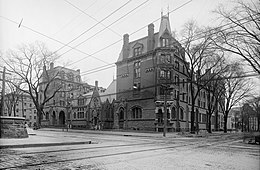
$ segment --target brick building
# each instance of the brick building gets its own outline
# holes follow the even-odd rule
[[[33,125],[36,121],[36,109],[35,109],[33,101],[30,95],[26,94],[22,93],[9,93],[5,95],[4,112],[3,116],[16,117],[24,117],[29,126]]]
[[[182,130],[189,130],[191,117],[190,114],[191,107],[190,96],[188,89],[187,76],[185,64],[188,68],[188,63],[185,58],[185,53],[183,48],[180,43],[176,40],[171,31],[169,16],[166,15],[161,17],[159,32],[154,33],[154,25],[150,24],[148,27],[148,35],[139,39],[129,42],[129,34],[125,34],[123,40],[123,47],[116,63],[117,69],[117,94],[116,101],[114,105],[114,128],[125,129],[136,129],[145,130],[162,131],[164,123],[163,122],[165,95],[166,93],[167,111],[167,131],[175,131],[178,123]],[[206,123],[207,119],[206,110],[207,103],[206,94],[206,90],[202,89],[196,103],[196,110],[198,113],[198,120],[200,129],[206,129]],[[215,122],[215,118],[213,114],[212,121],[213,119],[212,128],[214,128]],[[221,117],[219,118],[217,124],[220,124]],[[166,85],[171,87],[170,89],[166,88]],[[220,113],[218,116],[223,117]]]

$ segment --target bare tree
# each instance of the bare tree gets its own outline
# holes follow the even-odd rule
[[[225,58],[221,57],[215,58],[216,61],[212,60],[214,61],[209,61],[211,65],[216,63],[217,61],[217,64],[212,69],[207,76],[207,79],[210,80],[208,84],[206,85],[207,93],[207,129],[209,133],[212,133],[211,126],[211,120],[213,113],[215,113],[215,117],[217,121],[218,111],[218,101],[220,100],[221,96],[221,90],[222,90],[224,85],[221,80],[221,74],[225,73],[226,69],[225,60]],[[218,121],[214,122],[217,123],[217,122]]]
[[[221,88],[221,94],[219,102],[219,104],[224,115],[224,133],[228,132],[227,131],[227,123],[228,115],[233,106],[237,104],[243,99],[248,96],[252,88],[252,85],[249,80],[244,77],[243,76],[243,70],[240,64],[238,63],[232,63],[228,65],[227,70],[222,76],[222,80],[224,85],[222,90]]]
[[[199,28],[194,21],[190,21],[184,25],[184,29],[182,31],[183,45],[189,64],[185,65],[186,66],[187,74],[189,85],[189,93],[191,100],[191,132],[194,133],[195,131],[195,120],[196,122],[196,130],[199,130],[198,117],[198,110],[195,117],[195,106],[199,96],[201,89],[205,89],[206,85],[218,74],[212,74],[209,80],[207,77],[209,73],[221,60],[222,56],[218,54],[217,49],[213,45],[211,38],[211,33],[208,28],[204,29]],[[215,62],[209,62],[214,61]]]
[[[257,118],[257,122],[258,128],[257,126],[257,131],[260,131],[260,96],[254,96],[253,98],[249,100],[249,103],[252,107],[254,111],[255,115]]]
[[[212,39],[218,47],[224,50],[235,54],[242,57],[253,69],[256,73],[260,74],[260,5],[259,1],[255,3],[251,1],[252,4],[247,4],[241,1],[240,0],[232,10],[228,11],[221,7],[216,11],[223,23],[226,25],[222,27],[215,30],[215,34]]]
[[[9,91],[8,92],[5,97],[5,107],[6,105],[8,115],[11,116],[13,111],[13,115],[15,118],[16,114],[16,108],[17,104],[21,97],[21,90],[19,90],[20,88],[15,87],[20,85],[20,81],[14,77],[13,78],[6,81],[7,86],[7,90],[5,91]],[[16,86],[12,85],[15,84],[16,84]]]
[[[7,60],[5,60],[8,67],[9,72],[17,76],[21,81],[20,85],[13,83],[12,84],[23,93],[30,95],[37,111],[37,125],[40,126],[41,124],[41,118],[44,113],[44,106],[48,101],[54,97],[57,92],[62,88],[61,84],[53,86],[54,79],[58,77],[58,72],[55,72],[55,75],[48,72],[46,67],[50,65],[50,63],[56,60],[57,56],[53,53],[49,51],[43,43],[37,43],[28,45],[23,45],[16,50],[12,50],[7,53]],[[41,90],[39,90],[41,83],[45,83]],[[43,97],[40,99],[40,93],[43,93]]]

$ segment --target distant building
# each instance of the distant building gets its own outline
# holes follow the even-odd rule
[[[9,93],[5,95],[4,114],[4,116],[17,117],[24,117],[28,125],[33,125],[36,121],[36,110],[32,99],[30,95],[23,93],[18,93],[20,94],[14,93]]]

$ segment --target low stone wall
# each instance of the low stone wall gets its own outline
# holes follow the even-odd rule
[[[1,139],[2,138],[27,138],[28,136],[27,130],[24,123],[25,123],[25,118],[21,117],[14,117],[0,116]]]

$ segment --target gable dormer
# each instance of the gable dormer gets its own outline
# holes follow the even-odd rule
[[[142,54],[143,50],[143,44],[142,44],[138,42],[132,47],[133,52],[133,56],[137,56]]]

